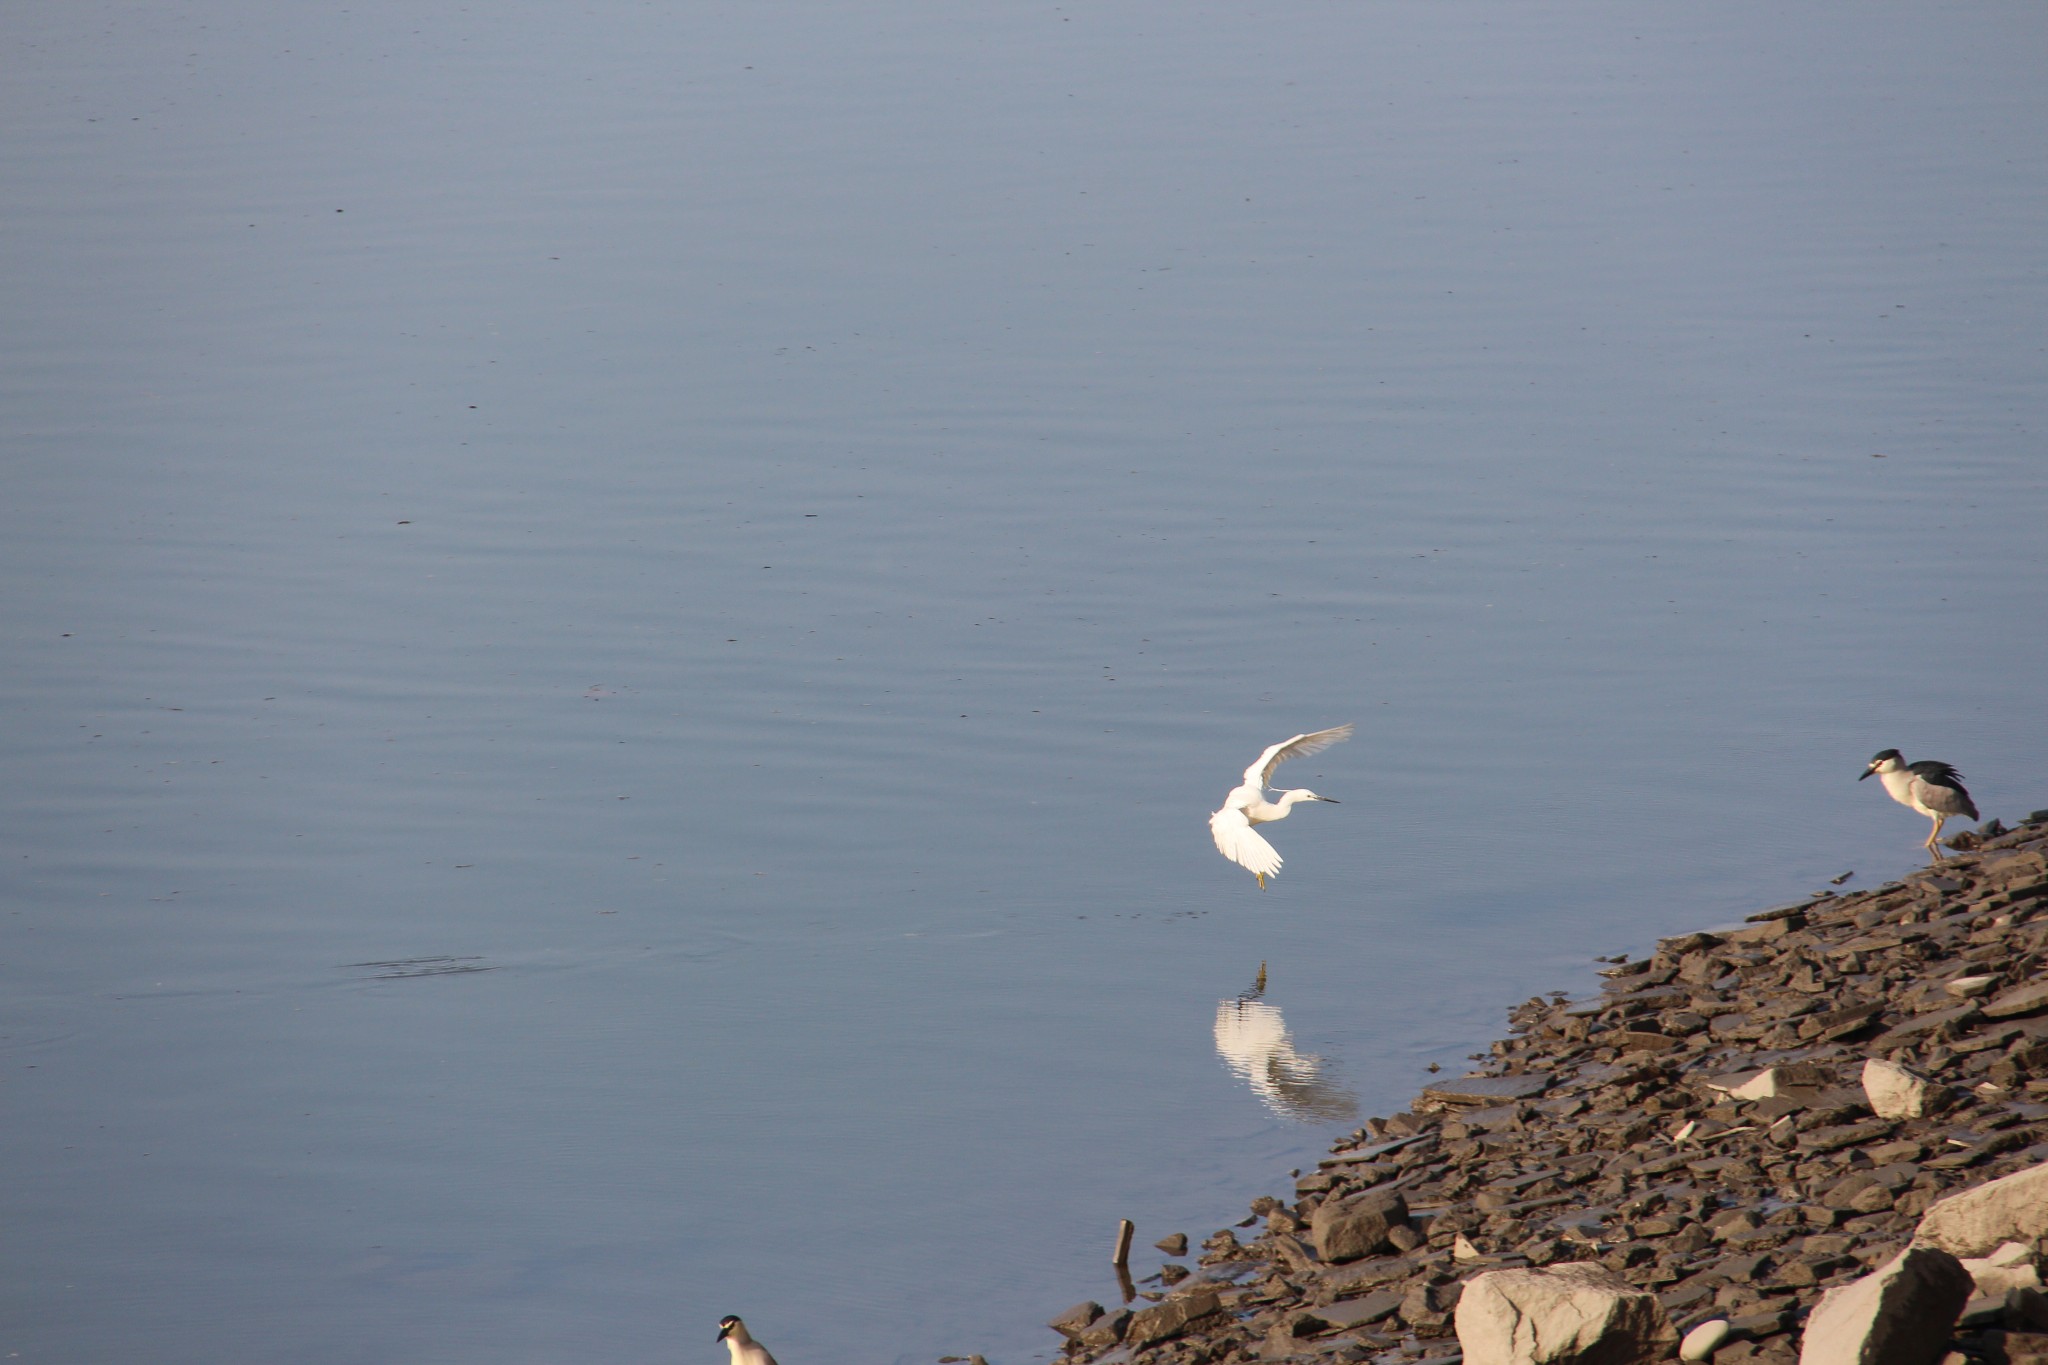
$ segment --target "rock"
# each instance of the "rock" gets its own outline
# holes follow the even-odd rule
[[[1883,1015],[1883,1006],[1878,1004],[1866,1004],[1846,1008],[1817,1016],[1815,1022],[1819,1029],[1818,1041],[1825,1043],[1843,1040],[1867,1029]]]
[[[1988,1358],[1996,1365],[2048,1365],[2048,1335],[2024,1332],[1995,1331],[1984,1334],[1983,1343],[1990,1353]]]
[[[1551,1076],[1535,1073],[1496,1077],[1472,1076],[1433,1083],[1423,1089],[1423,1097],[1445,1103],[1462,1105],[1483,1103],[1500,1104],[1541,1096],[1550,1086]]]
[[[2015,987],[1991,999],[1982,1006],[1985,1017],[1997,1019],[2035,1014],[2048,1009],[2048,980]]]
[[[1946,1352],[1950,1330],[1969,1298],[1973,1284],[1956,1257],[1934,1246],[1914,1244],[1876,1270],[1848,1285],[1825,1291],[1807,1322],[1799,1365],[1937,1365]]]
[[[1945,983],[1944,988],[1948,993],[1959,998],[1967,999],[1980,997],[1986,994],[2001,979],[1996,975],[1973,975],[1952,979]]]
[[[1325,1262],[1338,1263],[1373,1255],[1391,1247],[1387,1236],[1392,1227],[1407,1222],[1408,1212],[1405,1200],[1399,1192],[1370,1191],[1346,1200],[1329,1199],[1317,1207],[1312,1218],[1310,1230],[1317,1256]]]
[[[1440,1328],[1450,1321],[1451,1315],[1462,1294],[1463,1285],[1453,1279],[1435,1283],[1417,1282],[1406,1292],[1400,1307],[1401,1318],[1408,1326],[1420,1328]]]
[[[2048,1164],[2037,1165],[1939,1200],[1926,1210],[1914,1235],[1915,1242],[1937,1247],[1957,1256],[1984,1257],[2006,1242],[2037,1243],[2048,1231]]]
[[[1221,1301],[1214,1290],[1199,1290],[1143,1309],[1132,1315],[1123,1333],[1123,1340],[1134,1350],[1181,1335],[1190,1325],[1221,1311]]]
[[[2019,1242],[2008,1242],[1995,1249],[1988,1257],[1962,1260],[1963,1267],[1971,1274],[1978,1296],[2001,1296],[2016,1288],[2040,1289],[2042,1285],[2031,1248]]]
[[[1189,1243],[1185,1233],[1174,1233],[1155,1242],[1155,1247],[1168,1256],[1179,1257],[1186,1255]]]
[[[1814,1064],[1791,1063],[1766,1068],[1745,1078],[1719,1078],[1707,1082],[1709,1088],[1725,1091],[1731,1099],[1747,1102],[1775,1097],[1793,1090],[1808,1090],[1831,1085],[1835,1079],[1828,1071]]]
[[[1374,1323],[1389,1316],[1401,1307],[1405,1297],[1401,1290],[1376,1290],[1358,1299],[1341,1301],[1315,1309],[1316,1315],[1338,1329]]]
[[[1659,1032],[1644,1030],[1625,1030],[1613,1036],[1617,1047],[1622,1053],[1664,1051],[1681,1045],[1682,1039]]]
[[[2023,1328],[2034,1331],[2048,1331],[2048,1295],[2037,1289],[2019,1286],[2008,1291],[2004,1299],[2006,1310],[2006,1326]]]
[[[1958,1331],[1968,1331],[2006,1326],[2007,1304],[2006,1295],[1976,1297],[1966,1303],[1955,1325]]]
[[[1679,1342],[1658,1298],[1606,1270],[1588,1263],[1567,1263],[1545,1269],[1487,1271],[1466,1282],[1455,1313],[1456,1332],[1467,1365],[1613,1365],[1659,1359]]]
[[[1728,1320],[1717,1318],[1701,1323],[1686,1334],[1680,1344],[1679,1352],[1681,1361],[1696,1362],[1708,1360],[1714,1352],[1729,1336],[1732,1330]]]
[[[1862,1072],[1862,1086],[1873,1112],[1882,1119],[1921,1118],[1927,1110],[1928,1082],[1895,1062],[1873,1058],[1865,1062]]]
[[[1799,912],[1807,907],[1787,907],[1790,913],[1763,920],[1747,927],[1727,932],[1724,936],[1727,941],[1740,944],[1756,944],[1781,939],[1805,927],[1807,921]],[[1761,917],[1749,917],[1754,921]]]
[[[1051,1321],[1049,1327],[1070,1339],[1077,1337],[1091,1324],[1101,1317],[1104,1311],[1101,1304],[1091,1301],[1085,1301],[1074,1306]]]
[[[1294,1273],[1313,1274],[1319,1262],[1317,1255],[1301,1240],[1289,1234],[1276,1234],[1269,1239],[1273,1253]]]
[[[1083,1329],[1072,1340],[1081,1346],[1097,1349],[1115,1345],[1120,1339],[1134,1316],[1128,1308],[1118,1308],[1107,1312]]]
[[[1771,1336],[1790,1329],[1794,1310],[1791,1304],[1780,1304],[1733,1318],[1730,1322],[1731,1333],[1746,1339],[1757,1339]]]
[[[1871,1042],[1870,1046],[1880,1053],[1897,1047],[1922,1044],[1932,1040],[1955,1038],[1979,1021],[1983,1015],[1976,1003],[1966,1003],[1955,1007],[1914,1016],[1887,1030]]]

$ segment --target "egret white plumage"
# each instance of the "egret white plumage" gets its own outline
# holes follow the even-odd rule
[[[752,1338],[739,1316],[727,1315],[721,1320],[718,1338],[728,1346],[732,1365],[778,1365],[766,1348]]]
[[[1925,845],[1938,859],[1941,855],[1937,841],[1945,820],[1953,816],[1980,819],[1979,813],[1961,780],[1961,774],[1948,763],[1926,760],[1905,764],[1898,749],[1886,749],[1876,754],[1859,777],[1859,782],[1874,773],[1879,775],[1887,793],[1897,802],[1932,819],[1933,828]]]
[[[1213,1035],[1217,1051],[1228,1068],[1246,1082],[1263,1103],[1276,1114],[1301,1121],[1349,1119],[1356,1114],[1356,1099],[1326,1077],[1323,1058],[1297,1051],[1279,1008],[1263,1000],[1267,972],[1263,963],[1252,989],[1217,1004]]]
[[[1355,726],[1347,724],[1325,730],[1298,735],[1267,748],[1244,772],[1242,784],[1230,791],[1222,807],[1209,818],[1215,845],[1224,856],[1253,872],[1262,890],[1266,875],[1277,875],[1283,860],[1279,854],[1253,826],[1285,819],[1295,804],[1305,801],[1339,802],[1306,789],[1284,790],[1277,801],[1267,801],[1265,793],[1276,766],[1292,758],[1315,754],[1352,736]]]

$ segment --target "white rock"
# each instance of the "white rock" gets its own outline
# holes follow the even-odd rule
[[[1735,1100],[1747,1102],[1775,1097],[1790,1089],[1819,1087],[1831,1084],[1833,1079],[1825,1070],[1811,1063],[1789,1063],[1767,1068],[1747,1076],[1737,1074],[1707,1081],[1709,1088],[1723,1091]]]
[[[1956,1258],[1935,1246],[1911,1245],[1875,1271],[1847,1285],[1827,1290],[1808,1317],[1799,1358],[1801,1365],[1937,1365],[1945,1355],[1951,1328],[1971,1295],[1971,1280]]]
[[[1987,994],[2000,979],[1997,975],[1976,975],[1957,978],[1946,983],[1944,988],[1949,993],[1960,998],[1973,998]]]
[[[1665,1356],[1679,1341],[1658,1298],[1597,1265],[1583,1261],[1543,1268],[1485,1272],[1466,1282],[1455,1312],[1455,1329],[1467,1365],[1543,1365],[1584,1360],[1653,1360]]]
[[[1874,1058],[1866,1061],[1862,1073],[1862,1085],[1872,1109],[1881,1118],[1896,1119],[1921,1117],[1927,1109],[1928,1082],[1897,1063]]]
[[[1455,1238],[1452,1250],[1454,1259],[1461,1261],[1471,1261],[1483,1259],[1483,1253],[1462,1233]]]
[[[2000,1297],[2015,1288],[2041,1289],[2042,1281],[2035,1263],[2033,1249],[2019,1242],[2007,1242],[1992,1252],[1988,1257],[1962,1260],[1962,1265],[1972,1276],[1978,1297]]]
[[[2040,1164],[1943,1198],[1927,1208],[1915,1232],[1915,1242],[1938,1247],[1957,1256],[1985,1257],[2009,1241],[2032,1246],[2048,1235],[2048,1164]]]
[[[1727,1319],[1712,1319],[1697,1326],[1687,1333],[1680,1345],[1679,1353],[1681,1361],[1698,1362],[1707,1360],[1728,1337],[1733,1329]]]

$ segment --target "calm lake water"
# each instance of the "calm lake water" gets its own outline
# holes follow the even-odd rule
[[[1435,1063],[1456,1069],[1530,993],[1589,988],[1592,958],[1915,862],[1926,824],[1853,779],[1877,748],[1957,763],[1988,816],[2048,806],[2048,366],[2048,11],[2038,5],[1178,4],[271,4],[14,5],[0,21],[0,204],[4,819],[0,819],[0,1349],[25,1361],[713,1362],[717,1317],[741,1312],[786,1364],[1049,1358],[1051,1313],[1115,1291],[1106,1256],[1116,1222],[1200,1239],[1368,1114],[1402,1109]],[[1281,774],[1332,796],[1273,831],[1288,867],[1266,892],[1215,854],[1204,820],[1264,744],[1348,720],[1358,737]]]

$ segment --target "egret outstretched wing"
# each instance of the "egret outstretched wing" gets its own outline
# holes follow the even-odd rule
[[[1255,830],[1243,810],[1234,806],[1225,806],[1210,817],[1211,830],[1217,847],[1224,856],[1260,877],[1276,875],[1283,859],[1268,841]]]
[[[1279,764],[1293,758],[1318,753],[1336,743],[1349,739],[1354,734],[1354,726],[1348,723],[1331,729],[1298,735],[1270,747],[1245,771],[1244,781],[1261,789],[1271,784],[1272,774]]]

